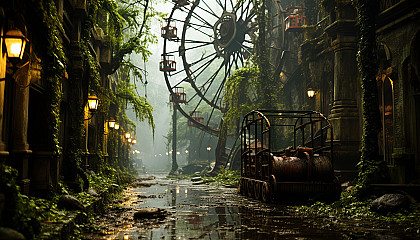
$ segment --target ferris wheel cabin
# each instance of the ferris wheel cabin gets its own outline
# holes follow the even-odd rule
[[[287,32],[300,31],[303,25],[307,25],[307,19],[305,15],[304,16],[305,8],[301,7],[297,6],[299,7],[288,7],[286,11],[290,15],[286,17],[285,22],[285,31]]]
[[[192,111],[191,113],[190,111],[190,116],[192,117],[194,121],[192,121],[188,120],[188,126],[198,127],[197,126],[199,125],[195,122],[201,123],[199,124],[204,124],[204,117],[202,116],[202,112],[200,111]]]
[[[160,71],[169,72],[177,71],[176,70],[176,66],[175,57],[174,55],[162,54],[161,57],[161,61],[159,65]]]
[[[174,87],[173,89],[173,93],[170,94],[170,102],[179,103],[186,103],[186,94],[183,87]]]
[[[172,40],[177,39],[177,28],[176,26],[172,26],[168,25],[161,28],[161,37],[165,38],[169,40]]]

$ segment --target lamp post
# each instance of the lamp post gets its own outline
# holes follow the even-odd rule
[[[211,148],[209,145],[206,149],[208,152],[208,161],[210,165],[210,154]]]

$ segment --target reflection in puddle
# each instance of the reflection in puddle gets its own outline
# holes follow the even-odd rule
[[[311,219],[294,216],[277,205],[267,205],[257,201],[245,198],[237,194],[235,189],[220,188],[206,185],[191,185],[191,181],[181,180],[168,180],[162,176],[146,182],[155,184],[145,187],[145,186],[128,189],[121,205],[126,208],[124,212],[113,214],[117,218],[124,218],[119,224],[111,223],[110,219],[103,217],[102,222],[108,222],[107,229],[114,229],[115,235],[92,234],[87,237],[91,239],[185,239],[307,239],[343,239],[347,237],[342,233],[326,229],[315,228]],[[164,209],[170,214],[164,219],[146,219],[134,221],[132,216],[138,208],[155,207]]]

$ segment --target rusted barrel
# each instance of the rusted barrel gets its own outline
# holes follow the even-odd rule
[[[331,161],[328,157],[324,156],[318,156],[298,157],[294,156],[286,157],[288,156],[279,157],[273,156],[271,162],[272,172],[275,176],[277,181],[330,181],[334,178],[334,174],[332,165]]]

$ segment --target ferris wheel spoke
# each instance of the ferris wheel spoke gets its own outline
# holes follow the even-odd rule
[[[213,29],[213,28],[207,25],[202,25],[194,23],[188,23],[184,20],[183,20],[172,18],[171,20],[184,23],[185,25],[185,23],[189,25],[193,25],[199,27],[207,28],[209,29]]]
[[[208,118],[206,126],[209,126],[211,118],[214,112],[215,108],[213,107],[211,112]]]
[[[235,53],[234,56],[234,60],[236,69],[235,70],[239,69],[237,61],[238,57],[237,58],[237,53]]]
[[[185,40],[185,43],[200,43],[205,44],[203,43],[210,44],[214,44],[214,41],[207,41],[193,40]]]
[[[217,57],[216,55],[215,57],[211,59],[193,71],[190,72],[193,74],[194,74],[201,69],[202,69],[196,76],[195,74],[195,78],[201,75],[201,73],[205,71],[205,70]],[[190,67],[193,66],[192,64]]]
[[[172,76],[174,76],[184,71],[185,70],[181,70],[177,71],[173,73],[169,74]]]
[[[199,87],[201,87],[205,90],[203,95],[205,95],[210,88],[216,77],[222,68],[222,67],[226,65],[225,62],[227,61],[223,61],[221,65],[220,65],[218,69],[202,86]],[[207,89],[205,88],[206,84],[208,84],[209,85]]]
[[[242,50],[238,55],[239,55],[239,60],[240,60],[243,67],[245,66],[243,56]]]
[[[209,43],[207,43],[200,45],[187,48],[183,49],[182,50],[182,51],[186,52],[185,51],[194,49],[206,46],[212,44],[210,41]],[[173,54],[181,51],[181,50],[178,50],[174,51],[168,52],[165,54]]]
[[[256,12],[253,8],[250,13],[249,12],[249,16],[247,13],[247,16],[244,22],[246,24],[251,21],[252,18],[256,16]]]
[[[224,6],[220,0],[216,0],[216,2],[220,5],[218,6],[222,7],[222,8],[225,12],[226,10],[225,4]]]
[[[183,79],[176,84],[172,86],[174,87],[172,88],[178,87],[181,83],[185,82],[186,78]]]
[[[204,64],[203,65],[207,64],[209,62],[213,61],[217,58],[216,54],[218,53],[213,53],[209,55],[205,57],[204,56],[203,58],[204,54],[203,55],[200,59],[190,64],[189,63],[189,67],[191,67],[197,64],[202,61],[207,59],[213,56],[214,56],[213,58],[208,61]]]
[[[230,0],[231,6],[232,6],[232,10],[234,10],[235,6],[232,0]]]
[[[223,87],[226,80],[230,74],[231,69],[232,65],[232,64],[229,58],[228,63],[229,64],[225,64],[225,74],[223,79],[217,90],[215,95],[211,101],[217,103],[217,100],[222,92]]]
[[[189,104],[197,95],[198,97],[198,93],[196,92],[189,100],[188,99],[186,103]]]
[[[210,11],[206,9],[205,9],[202,7],[198,5],[197,7],[213,16],[217,18],[218,20],[219,16],[216,15],[211,9],[212,8],[208,8],[210,9]],[[207,5],[203,0],[203,2],[207,7]]]
[[[191,28],[192,28],[197,31],[211,38],[213,38],[215,37],[211,35],[207,33],[206,33],[198,28],[194,27],[191,25],[188,26]]]
[[[252,48],[242,45],[241,48],[249,54],[252,55],[253,53],[249,50],[254,50]]]
[[[242,9],[241,14],[239,19],[242,19],[244,13],[246,10],[246,14],[245,16],[249,15],[248,14],[249,8],[252,1],[250,0],[248,0],[248,3],[246,7],[245,6],[245,10],[243,7],[243,3],[241,7]]]
[[[218,16],[208,4],[203,0],[200,1],[203,2],[204,6],[205,4],[207,8],[212,12],[215,17],[216,15],[216,18],[219,18],[221,16]]]
[[[202,22],[202,23],[207,25],[211,27],[212,27],[212,24],[211,24],[206,20],[198,14],[194,12],[192,12],[192,13],[198,21]]]

